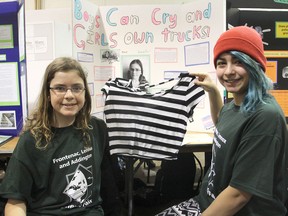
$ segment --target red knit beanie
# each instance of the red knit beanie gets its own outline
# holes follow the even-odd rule
[[[221,34],[221,35],[217,41],[215,46],[214,49],[214,64],[216,68],[216,62],[218,57],[223,53],[229,51],[239,51],[244,53],[248,55],[252,58],[259,63],[264,71],[266,70],[266,58],[264,55],[264,49],[261,37],[259,33],[257,31],[250,27],[244,26],[237,26]]]

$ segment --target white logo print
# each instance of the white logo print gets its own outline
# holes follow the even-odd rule
[[[72,208],[78,206],[86,206],[92,202],[92,201],[88,199],[91,197],[92,193],[90,186],[92,185],[93,181],[92,171],[91,170],[92,166],[88,167],[85,167],[81,165],[79,165],[74,173],[72,173],[66,176],[66,179],[68,184],[63,193],[70,197],[70,199],[74,202],[73,205],[69,206],[69,208]]]

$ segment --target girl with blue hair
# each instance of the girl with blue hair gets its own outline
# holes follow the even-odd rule
[[[233,216],[266,216],[277,215],[285,216],[287,203],[288,159],[288,140],[286,120],[283,112],[279,105],[269,91],[274,86],[269,78],[265,75],[266,65],[262,40],[259,34],[252,27],[240,26],[231,29],[223,33],[218,40],[214,48],[214,63],[218,80],[233,97],[232,101],[223,105],[220,93],[216,85],[206,73],[190,73],[197,77],[195,84],[202,86],[209,96],[211,114],[215,127],[213,143],[211,165],[204,178],[199,194],[195,197],[167,209],[157,215],[172,215]]]

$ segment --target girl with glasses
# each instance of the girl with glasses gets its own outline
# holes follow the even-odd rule
[[[71,215],[100,216],[104,215],[101,205],[100,187],[101,177],[101,169],[109,174],[109,166],[106,147],[108,143],[106,125],[103,121],[91,116],[91,99],[85,74],[82,67],[76,60],[66,57],[60,57],[51,62],[46,69],[42,87],[36,108],[27,120],[17,145],[9,162],[6,174],[0,189],[0,197],[7,201],[5,208],[5,215],[19,216],[24,215]]]

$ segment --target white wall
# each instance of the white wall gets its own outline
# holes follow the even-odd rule
[[[95,3],[98,5],[128,5],[153,4],[175,4],[191,2],[194,0],[180,0],[182,1],[176,0],[127,0],[91,0],[91,2]],[[71,8],[72,6],[72,0],[41,0],[41,8],[43,9],[62,8]],[[35,8],[35,0],[25,0],[26,10],[34,10]]]

